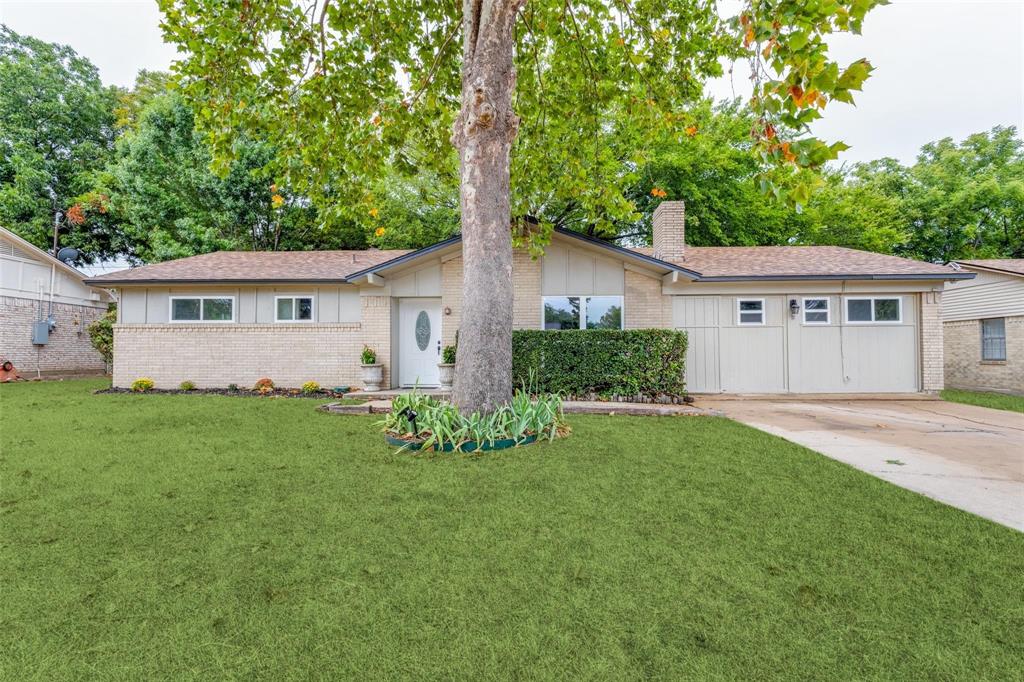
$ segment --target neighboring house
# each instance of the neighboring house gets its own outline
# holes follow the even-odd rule
[[[83,284],[83,273],[57,259],[8,230],[0,226],[0,360],[10,360],[24,377],[70,374],[95,374],[105,372],[105,363],[101,355],[92,347],[87,329],[88,325],[105,314],[112,297],[108,292],[100,288]]]
[[[674,328],[688,331],[687,383],[691,391],[701,393],[833,393],[937,391],[943,387],[941,296],[944,281],[973,277],[948,267],[835,247],[762,247],[706,248],[685,246],[683,202],[662,202],[654,215],[654,249],[624,249],[573,232],[557,231],[542,260],[515,252],[513,325],[517,328]],[[115,328],[114,385],[123,386],[144,375],[169,388],[188,378],[201,386],[250,385],[263,375],[286,387],[313,380],[325,385],[359,385],[359,352],[365,344],[375,349],[386,370],[385,386],[437,385],[441,346],[454,343],[463,305],[461,244],[459,236],[414,252],[354,251],[269,253],[220,252],[136,268],[86,280],[91,284],[119,289],[119,321]]]
[[[945,379],[947,387],[1024,394],[1024,259],[957,260],[952,265],[962,271],[977,274],[973,280],[948,282],[944,294],[943,313],[945,348]]]

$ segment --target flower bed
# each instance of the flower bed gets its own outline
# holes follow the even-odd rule
[[[388,443],[409,450],[479,452],[522,446],[544,439],[550,440],[569,434],[569,428],[564,419],[561,397],[555,395],[533,396],[523,391],[517,391],[512,401],[488,415],[474,414],[464,415],[452,404],[415,391],[393,398],[391,411],[381,423]]]
[[[333,398],[341,398],[355,402],[362,402],[362,400],[357,401],[352,398],[352,394],[346,391],[337,391],[330,389],[321,389],[311,392],[305,392],[301,389],[291,388],[276,388],[260,390],[241,388],[236,389],[224,388],[167,389],[151,388],[144,391],[134,391],[128,388],[112,387],[95,391],[96,394],[130,394],[195,395],[218,395],[240,397],[287,398],[312,398],[316,399]]]

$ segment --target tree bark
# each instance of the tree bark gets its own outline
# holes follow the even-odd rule
[[[452,401],[464,412],[490,412],[512,398],[512,315],[513,295],[510,211],[510,148],[518,130],[519,120],[511,107],[515,81],[513,25],[525,0],[463,0],[463,24],[462,107],[454,125],[452,141],[460,153],[460,191],[463,269],[463,307]]]

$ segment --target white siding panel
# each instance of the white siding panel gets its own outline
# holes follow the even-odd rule
[[[146,289],[124,289],[122,293],[120,305],[120,314],[122,323],[129,324],[143,324],[147,322]]]
[[[339,314],[339,290],[334,287],[320,287],[317,292],[317,299],[315,305],[315,311],[318,322],[323,323],[337,323]]]
[[[623,295],[625,287],[624,280],[624,267],[621,261],[599,257],[585,250],[552,244],[548,247],[542,260],[541,275],[541,290],[543,296],[603,295]]]
[[[942,301],[943,321],[950,321],[1024,315],[1024,278],[1005,278],[1000,280],[992,279],[986,283],[973,286],[947,286],[944,292]]]
[[[150,323],[168,323],[170,313],[169,306],[169,289],[163,288],[149,288],[144,290],[146,310],[145,315],[145,322]]]
[[[340,287],[339,294],[339,317],[338,321],[341,323],[355,323],[361,321],[361,305],[360,296],[358,288],[351,286]]]
[[[917,331],[914,325],[887,326],[881,325],[843,326],[844,367],[846,378],[846,392],[913,392],[918,390]]]

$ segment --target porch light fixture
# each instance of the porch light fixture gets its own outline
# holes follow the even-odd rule
[[[792,317],[795,318],[799,314],[800,308],[799,302],[795,298],[789,300],[789,309]]]

